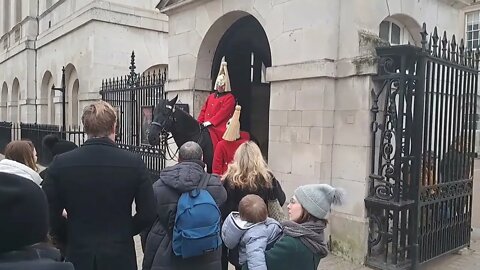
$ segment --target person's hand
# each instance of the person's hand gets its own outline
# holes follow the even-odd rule
[[[207,127],[213,125],[208,121],[205,122],[201,124],[205,127]]]

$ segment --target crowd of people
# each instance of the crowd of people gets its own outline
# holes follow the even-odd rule
[[[104,101],[95,102],[84,109],[81,121],[89,138],[81,147],[48,134],[43,141],[44,147],[49,150],[54,158],[48,168],[39,173],[35,147],[29,140],[10,141],[5,150],[5,158],[0,163],[0,269],[47,270],[137,270],[136,254],[133,236],[141,234],[144,255],[142,270],[175,270],[186,269],[209,270],[227,270],[230,262],[236,269],[269,270],[298,269],[316,269],[320,261],[328,252],[324,237],[328,214],[332,205],[342,203],[342,191],[326,184],[314,184],[297,187],[288,203],[288,216],[282,209],[287,199],[280,183],[269,168],[258,146],[246,132],[240,131],[240,106],[235,106],[234,97],[230,93],[227,65],[222,62],[214,93],[209,96],[198,118],[199,124],[209,130],[215,150],[213,173],[206,173],[202,147],[192,140],[181,145],[178,152],[178,163],[161,171],[159,179],[151,180],[149,171],[140,156],[117,147],[115,140],[117,117],[115,109]]]

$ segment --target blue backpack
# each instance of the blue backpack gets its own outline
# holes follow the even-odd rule
[[[199,184],[197,188],[189,192],[183,193],[178,200],[177,209],[173,231],[173,235],[172,246],[174,254],[183,258],[187,258],[202,255],[211,251],[218,249],[222,243],[220,234],[221,232],[221,213],[216,203],[208,191],[205,189],[210,178],[210,174],[205,174]]]

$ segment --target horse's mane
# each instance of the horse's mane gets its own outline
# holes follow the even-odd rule
[[[199,131],[199,124],[197,120],[191,115],[185,111],[177,107],[174,112],[174,115],[176,119],[177,123],[181,122],[183,123],[180,128],[183,130],[177,130],[177,132],[180,132],[186,135],[189,133],[191,137]],[[177,127],[179,127],[178,124]]]
[[[189,124],[193,124],[197,125],[198,124],[196,119],[191,115],[182,109],[178,108],[175,108],[176,117],[181,117],[186,119],[189,123]]]

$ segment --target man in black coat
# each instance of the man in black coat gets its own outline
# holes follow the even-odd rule
[[[114,142],[115,135],[116,115],[115,111],[110,104],[100,101],[88,106],[84,109],[82,120],[85,130],[89,138],[82,146],[74,150],[57,156],[49,167],[48,176],[42,185],[50,205],[52,234],[60,240],[62,236],[55,235],[67,231],[66,259],[74,264],[76,270],[133,270],[137,269],[133,236],[150,226],[155,218],[155,200],[152,187],[146,166],[140,157],[127,151],[118,148]],[[136,213],[132,218],[132,204],[134,200],[136,205]],[[63,208],[67,213],[67,218],[62,217]]]
[[[43,192],[37,184],[30,180],[16,175],[0,172],[0,270],[73,270],[73,264],[66,262],[62,262],[60,252],[46,242],[48,230],[48,207],[47,200]]]
[[[161,172],[159,180],[153,185],[155,195],[157,199],[157,219],[154,224],[147,237],[143,265],[143,270],[217,270],[221,269],[221,248],[201,256],[184,259],[173,254],[172,245],[172,233],[174,225],[178,201],[181,194],[185,192],[194,190],[199,184],[206,172],[204,171],[205,165],[202,161],[203,152],[200,146],[194,142],[187,142],[179,148],[179,163],[171,167],[166,168]],[[212,175],[209,180],[206,189],[214,199],[218,206],[222,205],[226,200],[226,192],[218,176]]]

